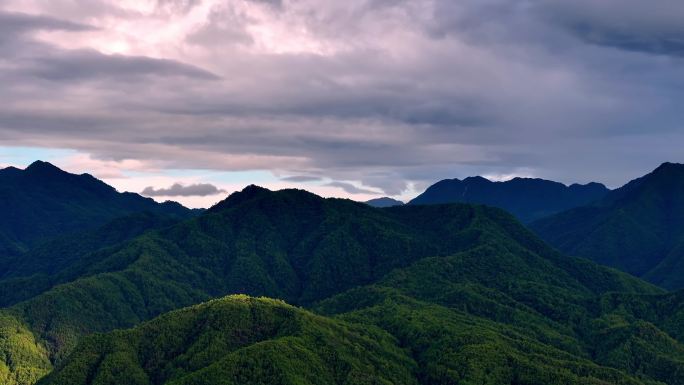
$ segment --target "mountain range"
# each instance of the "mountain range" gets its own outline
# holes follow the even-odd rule
[[[534,385],[575,384],[684,385],[684,292],[671,292],[626,273],[555,250],[503,209],[476,204],[412,204],[381,209],[344,199],[325,199],[300,189],[273,191],[250,185],[201,213],[182,209],[180,215],[132,210],[83,229],[25,243],[17,258],[0,260],[0,383],[10,385],[144,385],[305,384],[499,384]],[[652,209],[667,201],[669,210],[674,210],[678,194],[653,195],[657,188],[674,189],[680,184],[648,176],[632,187],[611,192],[590,206],[603,206],[610,198],[622,202],[650,198],[642,207]],[[671,174],[679,165],[664,165],[653,174]]]
[[[537,219],[575,207],[581,206],[603,198],[610,190],[603,185],[598,183],[564,185],[560,183],[541,179],[525,178],[516,178],[506,181],[491,181],[483,177],[478,176],[462,179],[447,179],[436,183],[428,188],[421,194],[408,203],[412,205],[421,204],[465,203],[483,204],[501,208],[511,213],[524,223],[528,223]]]

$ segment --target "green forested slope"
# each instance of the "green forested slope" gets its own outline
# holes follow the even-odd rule
[[[42,343],[36,340],[34,335],[27,325],[14,316],[6,314],[0,314],[0,383],[4,385],[13,385],[32,384],[49,372],[52,368],[47,351]]]
[[[422,259],[406,268],[395,270],[374,285],[356,288],[321,302],[313,308],[361,330],[370,330],[391,357],[400,357],[405,372],[391,383],[454,384],[520,384],[537,385],[560,384],[682,384],[681,371],[684,367],[680,352],[683,346],[674,338],[682,333],[674,311],[661,312],[666,308],[676,309],[680,300],[620,273],[604,271],[604,284],[620,290],[650,293],[646,294],[608,292],[573,272],[562,269],[513,243],[498,248],[496,242],[451,256]],[[131,339],[141,328],[85,340],[46,383],[83,385],[99,383],[92,378],[105,377],[113,372],[144,372],[139,382],[113,382],[124,384],[215,384],[248,372],[240,383],[296,384],[282,374],[264,381],[264,376],[271,376],[271,367],[298,369],[305,365],[307,371],[326,372],[329,367],[314,356],[298,357],[295,361],[273,354],[269,344],[255,345],[246,353],[223,347],[196,366],[194,356],[183,352],[199,350],[197,340],[206,348],[215,342],[201,337],[206,322],[195,320],[183,330],[200,328],[200,337],[183,337],[189,333],[167,325],[188,325],[181,312],[173,312],[162,317],[165,327],[155,321],[138,337],[159,343],[161,352],[140,354],[137,339]],[[235,317],[224,316],[220,334],[245,335],[241,326],[229,321]],[[343,355],[348,342],[327,336],[324,341],[336,341],[329,348]],[[211,370],[194,382],[186,380],[198,378],[194,371],[206,367],[224,369],[216,374]],[[158,366],[177,374],[176,378],[151,374]],[[388,364],[376,360],[365,372],[374,373]],[[240,364],[236,366],[222,357],[229,354],[240,356]],[[373,331],[376,326],[385,330],[392,338]],[[300,378],[303,384],[317,384],[317,380]],[[320,383],[341,384],[345,381],[329,379]],[[260,366],[249,360],[253,355],[260,357]],[[102,364],[116,356],[118,364]],[[148,360],[150,356],[160,358],[151,365]],[[159,337],[162,332],[179,337]],[[168,338],[178,345],[165,345]],[[269,318],[259,324],[270,325]],[[91,373],[87,378],[77,373]]]
[[[394,337],[396,347],[406,352],[402,366],[410,372],[410,380],[423,384],[577,384],[684,384],[679,353],[682,337],[681,298],[625,274],[555,252],[505,212],[497,209],[467,205],[415,206],[378,209],[346,200],[324,199],[298,189],[273,192],[252,186],[235,194],[197,218],[86,255],[78,277],[0,312],[3,317],[0,339],[12,339],[20,326],[38,336],[23,361],[30,370],[44,371],[47,357],[59,368],[49,380],[53,384],[95,384],[93,377],[80,378],[64,374],[76,367],[94,374],[112,353],[112,372],[124,364],[143,379],[155,370],[130,357],[144,357],[125,349],[138,343],[128,338],[141,332],[118,332],[88,339],[69,355],[86,334],[133,326],[168,311],[231,293],[266,295],[313,308],[336,319],[332,322],[355,323],[359,328],[380,328]],[[315,363],[315,370],[330,373],[325,363],[297,359],[292,362],[273,351],[271,343],[257,343],[231,353],[241,364],[228,371],[237,372],[253,354],[277,368]],[[192,339],[173,345],[171,357],[157,351],[158,364],[197,379],[187,368],[222,366],[220,356],[207,356],[200,366],[193,366],[194,359],[182,353],[193,347]],[[244,373],[244,383],[259,383],[270,369],[261,367]],[[344,342],[332,343],[329,354],[344,354]],[[374,336],[382,347],[393,340],[382,333]],[[225,333],[242,335],[229,322]],[[150,384],[165,384],[170,377],[159,377]],[[161,318],[173,323],[176,312]]]
[[[604,199],[591,205],[571,210],[534,222],[530,225],[540,236],[565,253],[590,259],[600,263],[618,268],[668,289],[684,288],[684,165],[665,163],[651,173],[609,193]]]
[[[18,255],[10,260],[4,273],[0,277],[0,307],[9,306],[30,298],[43,292],[57,284],[71,281],[82,276],[94,262],[113,251],[117,244],[130,240],[148,231],[168,227],[180,221],[179,217],[142,212],[118,218],[96,229],[76,234],[59,237],[39,244],[27,252]]]
[[[684,364],[682,330],[683,297],[670,294],[643,294],[607,292],[524,252],[489,245],[448,257],[424,259],[405,269],[397,270],[375,285],[355,289],[324,301],[316,307],[320,312],[350,321],[379,326],[394,335],[413,355],[419,366],[418,378],[427,384],[474,383],[543,385],[548,384],[684,384]],[[630,280],[626,276],[604,274],[617,288]]]
[[[412,375],[414,364],[391,336],[377,329],[318,316],[275,300],[250,298],[245,296],[232,296],[166,314],[131,330],[87,337],[57,371],[43,380],[40,384],[75,384],[129,385],[170,384],[178,385],[311,384],[329,385],[334,384],[417,384]]]
[[[493,225],[503,214],[497,210],[471,206],[420,207],[380,210],[347,200],[326,200],[306,192],[294,190],[274,192],[250,186],[244,191],[234,195],[199,217],[160,231],[145,234],[133,240],[84,255],[81,263],[60,272],[74,278],[1,312],[28,325],[48,351],[51,359],[59,363],[82,335],[135,325],[164,312],[230,293],[245,293],[282,298],[295,303],[307,304],[355,286],[374,282],[392,269],[432,255],[444,255],[473,247],[485,231],[505,231]]]

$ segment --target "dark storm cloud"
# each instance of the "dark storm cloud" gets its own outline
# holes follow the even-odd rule
[[[162,188],[156,189],[152,186],[147,187],[140,193],[143,195],[153,197],[161,196],[166,197],[180,197],[201,196],[201,197],[220,194],[226,192],[226,190],[220,189],[211,184],[202,183],[189,185],[186,186],[176,183],[168,188]]]
[[[51,80],[70,81],[90,79],[105,80],[109,78],[120,78],[146,76],[158,76],[162,77],[175,76],[180,76],[206,80],[217,80],[219,77],[205,70],[189,65],[169,60],[117,55],[104,55],[98,52],[82,50],[78,51],[58,52],[53,55],[35,58],[31,64],[24,71],[31,75]]]
[[[316,2],[252,0],[245,9],[243,2],[216,1],[206,11],[206,17],[145,57],[145,38],[134,55],[107,55],[88,48],[68,49],[35,32],[47,31],[67,34],[63,41],[109,28],[119,18],[132,24],[141,20],[152,42],[167,35],[155,35],[154,26],[185,26],[172,18],[200,14],[200,2],[160,0],[152,13],[119,9],[116,2],[68,1],[55,0],[40,11],[55,17],[0,13],[0,123],[0,144],[74,148],[104,159],[133,159],[157,161],[169,167],[221,170],[272,170],[289,182],[334,180],[333,185],[353,194],[379,192],[395,196],[413,185],[416,190],[437,179],[480,174],[508,175],[523,172],[568,182],[596,180],[616,185],[634,175],[630,154],[637,150],[640,164],[656,165],[665,160],[677,161],[682,137],[684,75],[679,60],[682,38],[682,3],[673,1],[449,0]],[[93,41],[136,38],[134,30],[122,36],[97,36]]]
[[[93,29],[93,27],[83,24],[76,23],[44,16],[29,15],[22,13],[6,12],[0,11],[0,37],[7,38],[9,34],[15,34],[22,33],[33,30],[54,30],[83,31]]]
[[[630,0],[606,0],[600,1],[578,0],[573,2],[561,1],[544,1],[542,7],[552,19],[565,27],[582,39],[592,44],[603,45],[631,51],[638,51],[648,53],[678,56],[684,55],[684,3],[678,0],[656,0],[652,1]]]

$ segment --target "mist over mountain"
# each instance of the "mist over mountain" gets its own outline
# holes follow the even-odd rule
[[[511,213],[525,223],[574,207],[580,206],[602,198],[610,191],[605,186],[599,183],[591,183],[583,185],[575,184],[569,186],[556,182],[541,179],[523,178],[515,178],[509,181],[497,182],[479,177],[469,177],[463,180],[455,179],[449,179],[438,182],[431,186],[424,192],[408,203],[409,205],[426,204],[455,203],[472,203],[483,204],[501,208]]]

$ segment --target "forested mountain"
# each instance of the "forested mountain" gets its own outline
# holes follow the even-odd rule
[[[153,200],[133,193],[120,193],[110,186],[88,174],[76,175],[65,172],[47,162],[37,161],[23,170],[11,167],[0,170],[0,211],[3,215],[0,219],[0,265],[4,264],[3,257],[17,255],[50,238],[96,228],[118,217],[146,211],[158,214],[186,217],[191,215],[192,211],[175,202],[157,203]]]
[[[535,222],[530,226],[546,240],[566,253],[591,259],[599,263],[615,267],[666,288],[673,289],[684,288],[684,164],[665,163],[646,176],[639,178],[612,192],[596,203],[564,212]]]
[[[9,259],[0,271],[0,307],[11,305],[39,294],[57,284],[70,281],[80,276],[101,254],[94,251],[108,248],[141,235],[148,231],[168,227],[181,221],[177,216],[155,214],[148,212],[142,212],[114,219],[99,228],[78,233],[55,238],[39,244],[28,251]]]
[[[225,385],[264,384],[346,384],[350,385],[381,384],[410,385],[417,384],[412,376],[413,362],[390,335],[378,329],[318,316],[275,300],[250,298],[245,296],[233,296],[169,313],[132,330],[88,337],[66,361],[62,369],[45,379],[41,384],[167,384],[221,384]]]
[[[198,217],[163,230],[148,233],[129,242],[96,251],[83,257],[86,262],[72,279],[5,310],[5,317],[35,333],[46,347],[47,356],[34,357],[38,368],[53,359],[59,362],[83,334],[131,326],[167,311],[231,293],[244,293],[282,298],[297,304],[308,304],[356,286],[374,282],[395,267],[406,266],[420,258],[451,253],[468,248],[477,242],[483,227],[501,213],[483,207],[457,206],[430,206],[409,208],[405,211],[375,209],[364,204],[345,200],[325,199],[297,189],[274,192],[252,186],[233,195]],[[10,340],[15,326],[0,331],[10,331]]]
[[[609,191],[604,185],[597,183],[590,183],[585,185],[575,184],[569,186],[556,182],[541,179],[523,178],[515,178],[511,180],[502,182],[495,182],[479,176],[469,177],[463,180],[455,179],[442,180],[429,187],[425,192],[409,202],[409,204],[477,203],[501,208],[513,214],[521,221],[526,223],[571,208],[584,205],[604,197]]]
[[[502,210],[472,205],[421,205],[377,209],[348,200],[324,199],[300,190],[270,191],[253,186],[231,196],[198,217],[86,255],[86,265],[74,279],[0,311],[0,374],[10,384],[29,384],[57,365],[45,384],[187,384],[268,383],[299,384],[307,373],[320,373],[310,383],[383,383],[449,384],[457,383],[564,384],[684,384],[684,318],[681,294],[669,294],[636,278],[582,260],[559,255]],[[327,319],[266,300],[230,298],[168,314],[133,329],[82,339],[86,334],[133,326],[162,313],[232,293],[271,296],[326,314]]]

